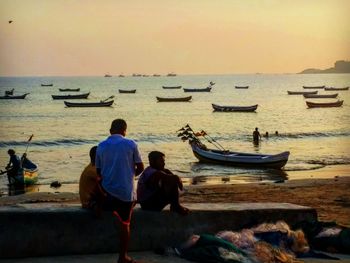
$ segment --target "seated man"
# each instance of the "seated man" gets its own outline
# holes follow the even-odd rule
[[[95,146],[90,149],[90,163],[85,168],[81,175],[79,183],[79,190],[80,200],[83,208],[93,209],[98,216],[101,205],[99,205],[102,199],[102,194],[99,187],[98,182],[98,177],[95,165],[95,162],[97,146]]]
[[[166,205],[170,204],[170,210],[178,213],[184,215],[188,213],[190,210],[180,205],[179,200],[179,189],[182,190],[183,188],[182,182],[180,178],[167,169],[165,169],[165,155],[158,151],[152,151],[148,156],[150,166],[145,169],[138,180],[137,197],[142,209],[154,211],[161,211]]]

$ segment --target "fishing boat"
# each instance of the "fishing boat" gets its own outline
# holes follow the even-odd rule
[[[319,92],[317,91],[287,91],[288,93],[288,95],[297,95],[312,94],[316,94]]]
[[[168,73],[167,76],[170,77],[174,77],[178,75],[174,73],[173,73]]]
[[[246,106],[221,106],[216,104],[212,104],[214,111],[227,112],[253,112],[257,109],[258,105]]]
[[[111,77],[113,76],[109,74],[105,74],[104,77]]]
[[[14,91],[14,88],[10,90],[6,90],[5,92],[5,95],[13,95]]]
[[[64,101],[64,104],[68,107],[107,107],[112,106],[112,105],[114,102],[114,100],[110,100],[112,101],[106,101],[108,102],[103,101],[97,102],[79,103]]]
[[[119,93],[136,93],[136,89],[131,90],[127,90],[119,89]]]
[[[0,99],[25,99],[25,97],[30,93],[26,93],[22,95],[17,95],[13,96],[15,95],[10,95],[0,96]]]
[[[38,180],[38,169],[37,165],[32,162],[24,156],[22,156],[21,161],[22,166],[18,171],[18,172],[17,176],[11,177],[9,177],[9,184],[12,185],[23,185],[23,184],[27,185],[31,185],[35,184]]]
[[[235,86],[235,89],[247,89],[250,87],[248,86]]]
[[[78,94],[74,95],[69,94],[65,95],[51,95],[54,100],[67,99],[87,99],[90,93],[86,93],[82,94]]]
[[[46,87],[53,86],[53,84],[41,84],[41,86]]]
[[[184,88],[184,90],[183,88],[184,92],[210,92],[212,88],[213,87],[206,87],[208,88],[198,89],[192,89],[186,88],[188,89]]]
[[[336,94],[303,94],[304,98],[336,98],[338,95],[338,93],[334,93]]]
[[[67,88],[65,89],[59,88],[59,91],[62,92],[79,92],[80,90],[80,88],[73,89]]]
[[[324,84],[323,86],[303,86],[304,89],[324,89],[325,88]]]
[[[307,106],[310,108],[325,107],[341,107],[343,104],[343,100],[339,101],[339,100],[335,102],[319,103],[314,102],[306,101]]]
[[[160,97],[156,97],[157,101],[160,102],[189,102],[192,98],[192,96],[187,96],[189,97],[178,97],[172,98],[166,97],[168,98]]]
[[[181,86],[162,86],[163,89],[180,89],[183,87]]]
[[[188,140],[193,152],[194,156],[201,162],[207,163],[211,163],[234,166],[241,166],[255,168],[270,168],[279,169],[283,168],[286,164],[288,160],[290,154],[289,150],[278,154],[259,154],[251,153],[235,152],[224,149],[224,148],[204,131],[198,132],[194,132],[189,125],[187,125],[180,129],[180,133],[177,135],[184,141]],[[213,144],[217,149],[211,149],[206,146],[200,139],[201,136],[209,142]]]
[[[338,88],[332,87],[325,87],[324,90],[329,91],[336,91],[349,90],[349,87]]]

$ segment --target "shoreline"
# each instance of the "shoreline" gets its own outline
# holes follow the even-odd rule
[[[193,184],[185,184],[185,190],[181,196],[181,203],[199,203],[203,202],[220,203],[261,202],[268,202],[291,203],[311,207],[317,209],[319,221],[336,221],[338,224],[350,227],[350,193],[348,190],[350,187],[350,179],[349,166],[339,166],[335,167],[327,167],[316,170],[308,171],[297,171],[301,179],[296,179],[274,182],[260,182],[240,184],[234,184],[230,181],[223,182],[220,177],[221,183],[208,182]],[[10,196],[4,196],[0,197],[0,206],[10,206],[29,203],[52,203],[57,205],[60,203],[80,204],[77,184],[69,184],[53,190],[49,185],[43,186],[33,186],[32,191],[25,194]],[[71,189],[75,187],[76,191]]]

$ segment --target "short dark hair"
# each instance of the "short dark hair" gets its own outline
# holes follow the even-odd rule
[[[113,133],[117,133],[125,131],[127,128],[127,124],[125,120],[121,119],[116,119],[114,120],[113,120],[111,125],[110,132]]]
[[[9,149],[8,152],[8,154],[12,155],[16,153],[15,152],[13,149]]]
[[[148,159],[150,164],[154,162],[160,158],[165,156],[165,154],[159,151],[153,151],[148,154]]]
[[[90,150],[89,154],[90,156],[90,160],[93,165],[95,165],[95,161],[96,157],[97,146],[93,146]]]

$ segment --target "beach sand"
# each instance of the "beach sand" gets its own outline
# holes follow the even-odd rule
[[[266,183],[266,182],[247,184],[230,184],[230,181],[224,181],[227,183],[212,184],[212,182],[193,185],[186,185],[185,190],[181,197],[181,203],[220,202],[224,203],[247,202],[283,202],[290,203],[312,207],[317,210],[320,221],[334,221],[341,225],[350,227],[350,179],[349,166],[338,165],[310,171],[298,171],[293,174],[293,178],[304,178],[297,180],[289,180],[277,183]],[[53,189],[46,186],[34,188],[29,193],[15,196],[4,196],[0,197],[0,206],[11,205],[22,203],[38,203],[42,202],[67,203],[79,203],[79,197],[76,185],[61,186],[61,188]]]

